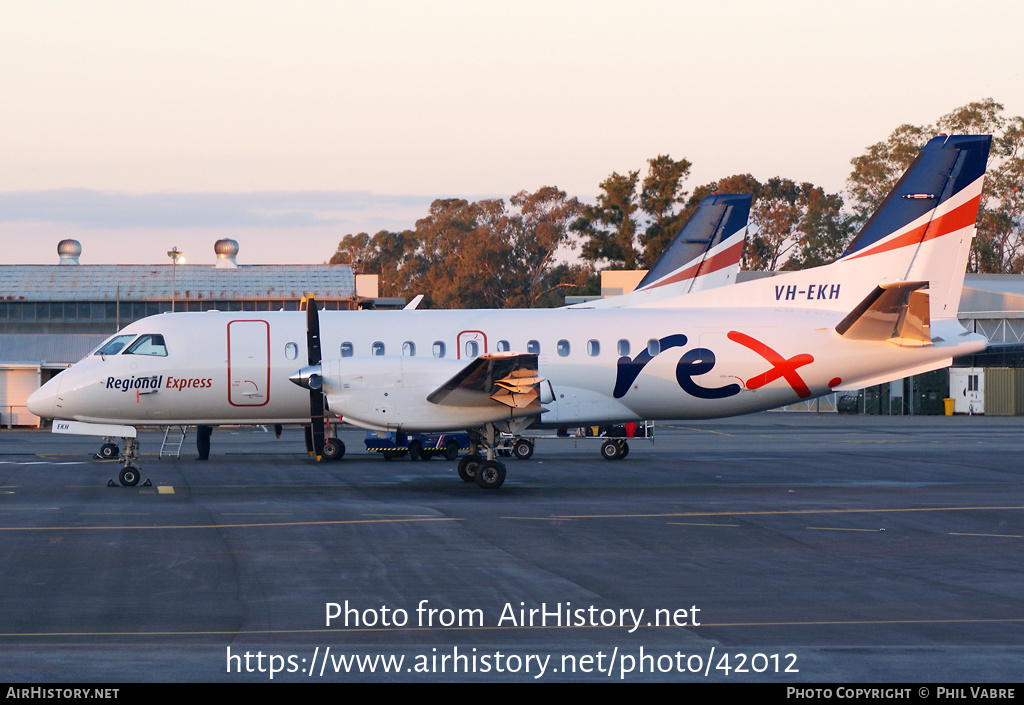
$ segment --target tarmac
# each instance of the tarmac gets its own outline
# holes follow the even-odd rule
[[[460,480],[453,460],[386,460],[363,450],[362,431],[344,429],[345,459],[318,463],[306,456],[301,431],[222,427],[213,433],[211,460],[197,463],[193,429],[179,459],[157,459],[160,434],[141,433],[143,486],[114,487],[120,464],[93,458],[100,439],[0,429],[0,681],[8,683],[503,681],[870,683],[1012,683],[1024,680],[1024,469],[1024,419],[1012,417],[885,417],[769,412],[735,419],[658,423],[653,442],[636,440],[623,460],[603,460],[595,439],[539,440],[531,460],[503,459],[509,471],[503,488],[491,492]]]

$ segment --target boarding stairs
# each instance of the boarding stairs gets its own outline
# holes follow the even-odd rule
[[[179,459],[181,450],[187,434],[187,426],[167,426],[165,431],[159,454],[160,459],[165,457]]]

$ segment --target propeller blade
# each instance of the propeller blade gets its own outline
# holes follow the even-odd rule
[[[320,389],[319,378],[317,375],[314,384],[308,384],[312,379],[307,378],[307,385],[310,390],[310,408],[311,424],[310,439],[313,454],[319,461],[323,454],[326,433],[324,415],[324,397]],[[311,295],[307,301],[307,343],[308,365],[319,367],[322,357],[320,341],[320,331],[318,311],[315,301]]]
[[[309,297],[306,310],[307,314],[307,341],[308,365],[319,365],[322,361],[320,341],[320,331],[317,305],[313,298]]]

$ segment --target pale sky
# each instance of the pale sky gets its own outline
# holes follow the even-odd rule
[[[213,242],[223,236],[240,241],[239,264],[325,262],[346,233],[411,227],[436,197],[503,197],[549,184],[590,200],[608,174],[639,169],[660,153],[694,162],[688,188],[741,171],[813,182],[831,192],[843,191],[852,159],[903,123],[925,124],[966,103],[990,97],[1006,106],[1005,115],[1024,115],[1024,4],[1020,0],[899,2],[893,0],[732,2],[578,1],[259,1],[0,0],[0,263],[57,263],[56,242],[70,236],[83,243],[82,263],[170,263],[165,253],[176,245],[193,264],[214,263]]]

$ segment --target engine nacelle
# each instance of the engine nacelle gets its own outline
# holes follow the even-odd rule
[[[505,421],[517,417],[536,415],[538,410],[517,409],[492,401],[472,405],[428,402],[427,397],[466,368],[467,361],[428,358],[371,356],[336,358],[321,362],[322,391],[325,395],[330,411],[354,425],[377,430],[401,430],[409,432],[450,431],[479,427],[486,423]]]

